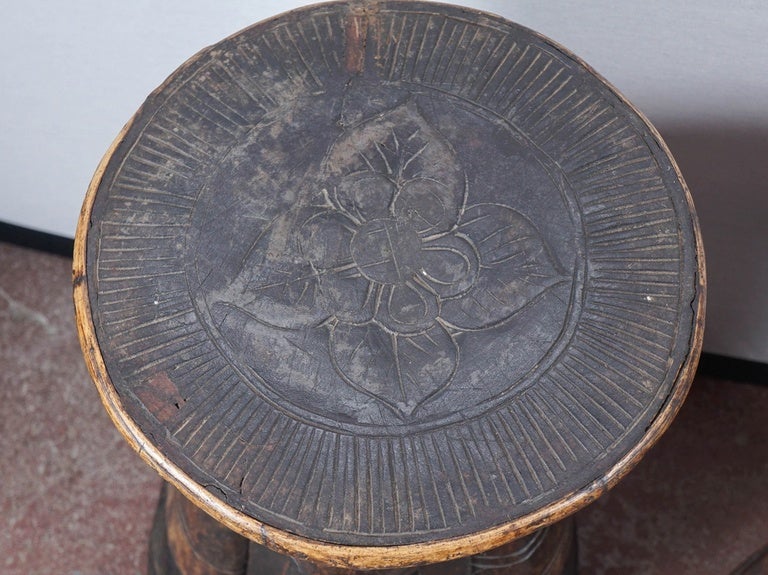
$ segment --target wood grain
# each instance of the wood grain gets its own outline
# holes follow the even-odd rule
[[[441,561],[489,550],[566,516],[596,498],[625,474],[667,427],[685,397],[700,353],[704,313],[704,257],[691,197],[674,162],[654,128],[591,69],[557,45],[512,23],[464,9],[409,2],[376,2],[368,8],[342,1],[293,12],[245,30],[196,55],[154,92],[108,151],[89,188],[77,232],[74,271],[76,313],[84,355],[109,414],[135,449],[170,482],[229,527],[268,546],[339,566],[385,568]]]

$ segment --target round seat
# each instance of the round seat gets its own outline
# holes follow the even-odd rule
[[[224,524],[254,541],[317,561],[369,570],[441,561],[491,549],[564,517],[587,504],[619,480],[665,430],[685,397],[701,349],[704,299],[703,253],[690,195],[659,134],[623,97],[565,49],[529,30],[493,16],[448,5],[400,2],[334,2],[298,10],[249,28],[195,55],[150,96],[104,157],[85,201],[75,244],[75,300],[83,351],[107,409],[124,436],[163,477]]]

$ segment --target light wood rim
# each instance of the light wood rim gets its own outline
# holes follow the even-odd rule
[[[482,552],[499,546],[564,518],[594,501],[615,485],[636,465],[670,425],[684,401],[694,377],[702,346],[706,292],[705,262],[700,230],[691,195],[679,169],[662,137],[649,121],[614,87],[592,68],[568,50],[537,32],[528,31],[575,60],[606,86],[643,121],[662,150],[669,158],[684,192],[690,215],[694,234],[697,269],[695,300],[691,302],[694,323],[690,343],[690,350],[677,375],[676,382],[668,398],[640,441],[600,478],[552,503],[514,521],[465,536],[415,544],[392,546],[356,546],[332,544],[307,538],[273,527],[239,511],[212,494],[164,456],[128,415],[107,371],[95,332],[88,291],[88,280],[86,271],[87,241],[96,194],[111,158],[138,116],[139,111],[123,128],[102,159],[90,183],[79,218],[74,247],[73,276],[75,312],[79,339],[89,372],[96,385],[105,408],[117,428],[142,459],[198,506],[229,528],[256,542],[275,550],[313,561],[335,566],[357,569],[383,569],[446,561]],[[196,62],[207,48],[186,61],[172,76]],[[152,93],[161,93],[170,78]],[[468,9],[466,11],[489,16],[486,12]],[[435,2],[436,10],[442,5]],[[298,10],[312,9],[308,6]]]

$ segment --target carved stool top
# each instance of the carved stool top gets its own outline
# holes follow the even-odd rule
[[[251,27],[194,56],[152,94],[110,149],[92,181],[78,230],[75,269],[76,302],[83,349],[106,406],[121,431],[151,465],[223,522],[259,542],[321,560],[367,568],[440,560],[496,546],[582,507],[618,480],[666,428],[686,394],[700,349],[704,299],[703,256],[689,194],[660,136],[624,99],[580,61],[544,37],[501,19],[462,8],[417,2],[339,2],[299,10]]]

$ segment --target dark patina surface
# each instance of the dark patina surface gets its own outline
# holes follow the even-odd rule
[[[87,277],[94,331],[111,381],[127,414],[172,464],[234,508],[270,526],[316,540],[347,545],[398,545],[462,536],[520,519],[592,484],[636,447],[672,395],[694,338],[699,280],[695,228],[684,184],[653,129],[587,68],[541,36],[507,22],[463,9],[423,3],[324,4],[254,26],[204,51],[178,70],[142,107],[110,158],[93,200],[87,243]]]

